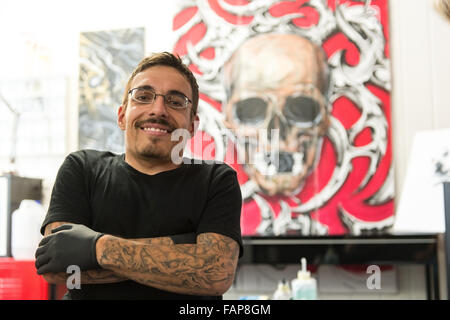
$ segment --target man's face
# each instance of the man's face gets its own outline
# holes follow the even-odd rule
[[[149,159],[157,160],[167,162],[171,161],[171,156],[172,148],[180,142],[178,141],[171,141],[171,133],[177,129],[187,129],[192,137],[194,130],[194,118],[191,114],[191,104],[188,108],[182,109],[172,109],[165,106],[163,97],[157,96],[154,102],[150,104],[141,104],[129,98],[126,106],[120,106],[118,114],[118,123],[120,128],[125,131],[126,156],[128,160],[138,159],[142,160]],[[156,94],[181,93],[192,101],[192,91],[188,80],[174,68],[166,66],[153,66],[137,74],[131,84],[131,89],[144,86],[152,88]]]

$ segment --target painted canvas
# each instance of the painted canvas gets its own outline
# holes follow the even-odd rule
[[[175,38],[173,51],[178,54],[196,75],[200,89],[199,115],[200,119],[198,133],[192,138],[186,155],[225,162],[237,171],[243,198],[241,226],[243,236],[324,235],[353,234],[380,232],[392,226],[394,219],[394,189],[391,130],[389,33],[387,0],[308,0],[285,1],[263,0],[181,0],[173,19]]]
[[[79,86],[79,149],[87,148],[101,150],[107,150],[121,154],[124,150],[123,132],[117,127],[117,109],[121,104],[124,88],[129,76],[145,54],[144,32],[143,28],[88,32],[80,34],[80,63]]]

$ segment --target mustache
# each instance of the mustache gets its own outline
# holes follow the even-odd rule
[[[176,129],[174,126],[169,123],[166,119],[162,118],[149,118],[149,119],[138,121],[135,124],[135,128],[138,128],[146,124],[152,123],[153,124],[158,124],[163,125],[167,127],[172,131]]]

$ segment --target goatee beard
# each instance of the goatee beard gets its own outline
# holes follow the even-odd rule
[[[170,161],[170,151],[166,154],[165,148],[162,145],[158,146],[161,142],[158,137],[154,137],[147,143],[149,144],[141,148],[136,147],[137,156],[144,160],[169,161]],[[163,125],[167,127],[169,133],[176,129],[175,127],[169,123],[167,119],[160,117],[154,117],[143,120],[135,122],[135,129],[140,131],[140,127],[150,123],[155,124],[159,124]]]
[[[148,160],[166,161],[170,160],[170,152],[167,154],[164,153],[163,150],[159,150],[156,146],[152,144],[145,147],[137,152],[137,154],[140,158]]]

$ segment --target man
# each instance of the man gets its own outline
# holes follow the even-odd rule
[[[178,57],[166,52],[145,58],[133,72],[127,84],[122,104],[118,112],[118,125],[125,133],[125,154],[119,155],[91,150],[76,151],[67,157],[60,169],[53,189],[48,213],[41,230],[45,235],[36,252],[36,269],[49,283],[66,283],[68,265],[76,265],[82,270],[81,288],[69,290],[68,299],[197,299],[220,298],[229,288],[234,278],[238,257],[243,254],[240,229],[241,195],[235,171],[225,164],[193,164],[175,161],[180,155],[172,152],[180,141],[172,138],[174,131],[184,130],[193,136],[197,120],[198,88],[195,78]]]

